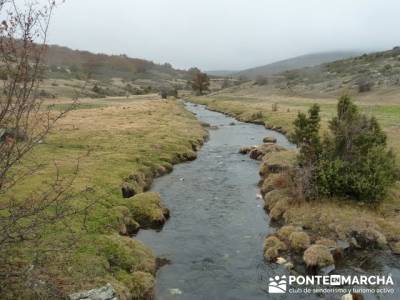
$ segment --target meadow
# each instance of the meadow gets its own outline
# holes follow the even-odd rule
[[[173,164],[195,158],[195,152],[203,143],[206,132],[191,113],[187,112],[181,104],[174,100],[161,100],[158,95],[148,95],[117,98],[97,99],[83,99],[67,114],[23,162],[20,168],[33,164],[40,164],[40,169],[26,178],[6,194],[0,196],[0,201],[6,201],[7,197],[22,198],[43,193],[56,176],[68,184],[66,205],[78,212],[42,229],[40,240],[27,240],[9,249],[9,265],[3,265],[3,269],[33,265],[32,269],[23,282],[19,280],[11,281],[2,291],[3,297],[40,298],[63,297],[70,293],[111,283],[122,299],[140,298],[151,296],[156,268],[156,258],[150,249],[132,237],[137,230],[161,225],[168,216],[168,211],[157,193],[147,192],[153,178],[171,171]],[[67,108],[71,103],[67,100],[47,100],[44,106],[49,106],[53,112]],[[135,185],[137,195],[132,198],[123,199],[121,189],[124,184]],[[25,288],[28,282],[31,288]]]

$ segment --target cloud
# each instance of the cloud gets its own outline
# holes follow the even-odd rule
[[[149,59],[159,63],[170,62],[176,67],[187,68],[193,66],[198,66],[203,69],[240,69],[267,63],[293,56],[314,52],[334,50],[377,50],[391,48],[400,42],[400,18],[396,15],[400,9],[400,2],[396,0],[265,0],[118,0],[111,1],[101,0],[67,0],[65,4],[58,8],[53,21],[50,36],[51,42],[76,48],[105,53],[122,54]]]

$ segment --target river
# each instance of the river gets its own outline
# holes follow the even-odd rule
[[[241,300],[264,299],[311,299],[306,295],[268,295],[268,278],[277,274],[284,274],[285,270],[280,266],[263,262],[263,242],[267,234],[274,230],[269,225],[269,218],[263,209],[263,200],[259,198],[258,180],[259,162],[237,153],[242,146],[247,146],[261,144],[264,137],[269,136],[275,137],[279,145],[289,148],[293,147],[284,135],[266,129],[262,126],[240,122],[223,114],[207,110],[204,106],[189,104],[185,106],[195,114],[199,120],[218,127],[210,131],[210,139],[198,153],[198,159],[192,162],[177,165],[172,173],[155,180],[152,190],[160,193],[165,205],[171,210],[171,217],[161,231],[141,230],[136,237],[154,250],[157,256],[167,258],[172,263],[161,268],[157,273],[156,296],[158,300],[181,299],[195,300],[200,299],[236,299]],[[395,260],[396,267],[388,270],[396,272],[399,279],[398,260]]]

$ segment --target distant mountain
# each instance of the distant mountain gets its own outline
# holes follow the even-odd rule
[[[292,89],[299,88],[305,90],[317,90],[326,92],[333,91],[351,90],[354,89],[361,93],[368,92],[372,90],[387,90],[391,88],[398,89],[400,85],[400,80],[399,76],[400,72],[400,47],[395,47],[390,50],[366,54],[359,56],[322,64],[317,66],[301,68],[287,71],[275,76],[275,84],[280,87],[289,87]]]
[[[271,75],[277,74],[285,71],[307,67],[309,67],[348,58],[358,56],[362,54],[362,52],[352,51],[335,51],[331,52],[324,52],[304,55],[280,61],[276,62],[266,65],[245,70],[232,74],[234,77],[244,76],[254,80],[257,76],[262,75],[266,76]]]

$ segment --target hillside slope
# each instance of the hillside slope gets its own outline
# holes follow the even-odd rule
[[[319,91],[319,93],[332,94],[344,92],[360,93],[367,94],[370,92],[387,92],[400,89],[400,47],[396,47],[391,50],[368,54],[364,54],[360,56],[323,64],[318,66],[287,71],[278,75],[274,80],[275,86],[281,89],[289,88],[293,91],[303,92],[312,91]]]
[[[178,70],[174,69],[170,64],[166,63],[162,65],[151,62],[143,59],[131,58],[125,55],[117,55],[95,54],[87,51],[73,50],[69,48],[53,45],[49,47],[46,57],[46,63],[50,69],[49,77],[78,77],[88,73],[94,78],[111,78],[115,77],[127,79],[147,78],[148,79],[160,79],[164,80],[181,78],[182,79],[187,78],[188,74],[186,71]]]
[[[323,63],[335,61],[341,59],[347,58],[360,55],[361,53],[354,51],[336,51],[332,52],[326,52],[310,54],[300,56],[280,61],[266,65],[245,70],[233,74],[235,77],[242,76],[248,77],[250,79],[255,79],[257,76],[262,75],[264,76],[277,74],[288,70],[319,65]]]
[[[174,69],[169,63],[159,64],[143,59],[131,58],[125,55],[115,55],[97,54],[86,51],[77,50],[55,45],[49,46],[45,57],[44,64],[46,65],[45,80],[41,85],[40,96],[44,98],[61,98],[65,97],[69,98],[74,97],[79,93],[79,98],[85,97],[94,98],[103,98],[109,96],[113,97],[118,96],[123,97],[131,95],[139,95],[155,93],[162,91],[166,91],[172,95],[175,95],[177,90],[181,90],[187,88],[187,82],[191,76],[188,71]]]

